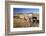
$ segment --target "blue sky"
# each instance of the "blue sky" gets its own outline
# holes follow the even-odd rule
[[[13,14],[15,15],[17,13],[39,13],[39,8],[13,8]]]

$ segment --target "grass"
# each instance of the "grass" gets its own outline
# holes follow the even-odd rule
[[[19,19],[14,18],[13,22],[14,20],[14,27],[29,27],[33,24],[30,22],[30,24],[28,20],[27,22],[28,18],[26,21],[24,18],[17,18]]]

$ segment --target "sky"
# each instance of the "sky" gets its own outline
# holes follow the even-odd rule
[[[13,8],[13,14],[15,15],[17,13],[39,13],[39,8]]]

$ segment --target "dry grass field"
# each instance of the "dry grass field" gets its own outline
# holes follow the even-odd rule
[[[31,19],[29,22],[29,17],[28,19],[27,15],[20,14],[22,15],[18,15],[14,16],[14,21],[13,19],[14,23],[14,27],[31,27],[32,25]]]

